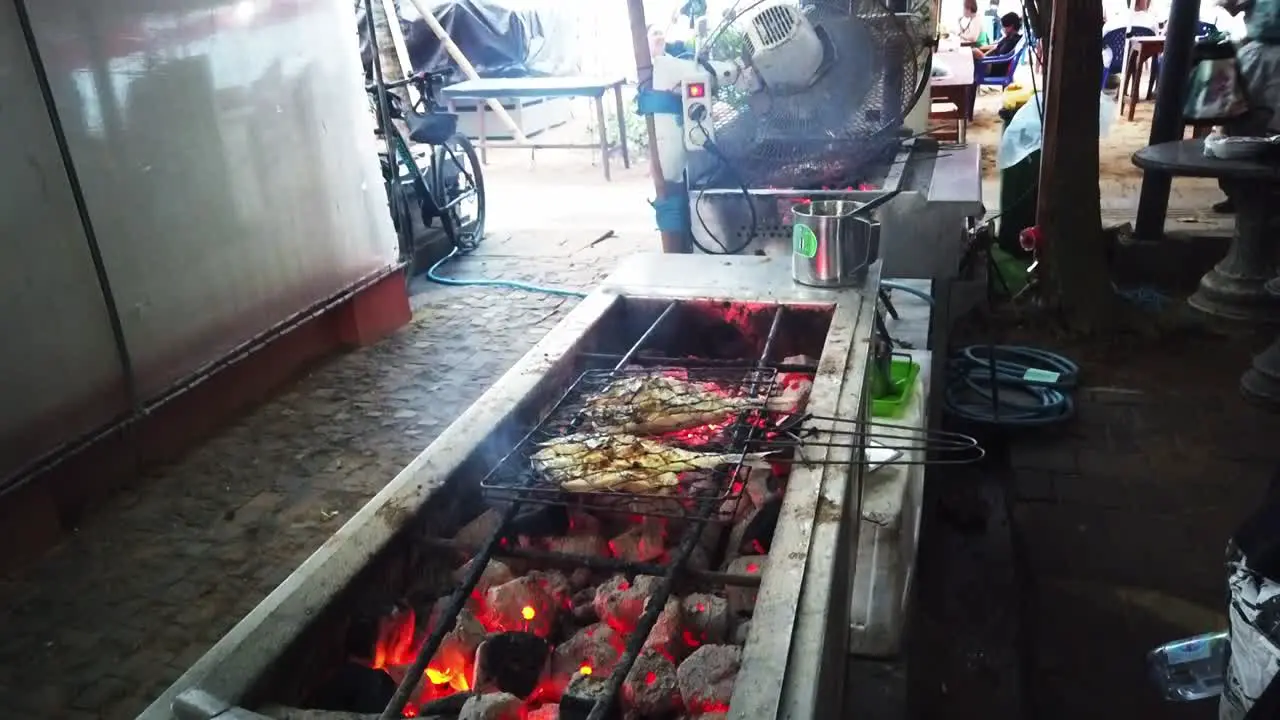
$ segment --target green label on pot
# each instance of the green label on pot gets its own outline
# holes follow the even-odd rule
[[[793,249],[796,254],[806,258],[812,258],[816,256],[818,247],[818,239],[812,229],[805,225],[798,223],[793,226]]]

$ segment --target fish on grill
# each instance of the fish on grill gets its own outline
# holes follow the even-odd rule
[[[620,433],[599,435],[581,434],[568,435],[541,443],[539,448],[530,458],[535,470],[559,484],[562,489],[571,492],[617,491],[635,493],[665,494],[678,485],[680,473],[701,470],[710,470],[722,465],[736,463],[743,457],[743,453],[708,453],[679,448],[634,435]],[[767,453],[748,453],[744,461],[755,463],[763,460]]]
[[[587,400],[581,413],[586,426],[595,430],[635,434],[658,434],[719,423],[736,414],[752,410],[785,411],[794,404],[794,399],[779,397],[766,400],[759,397],[726,395],[709,388],[706,384],[660,375],[647,375],[620,378],[612,381],[604,389]]]

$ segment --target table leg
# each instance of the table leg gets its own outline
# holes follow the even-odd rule
[[[1242,376],[1240,382],[1241,393],[1247,398],[1274,410],[1280,410],[1280,338],[1278,338],[1268,348],[1254,358],[1249,369]],[[1267,291],[1280,303],[1280,277],[1267,283]]]
[[[1128,114],[1127,118],[1130,122],[1134,121],[1136,106],[1139,98],[1142,75],[1141,56],[1137,53],[1132,53],[1130,59],[1130,67],[1132,71],[1130,78],[1130,90]]]
[[[1233,320],[1260,322],[1274,321],[1280,304],[1265,288],[1266,283],[1276,276],[1273,247],[1268,230],[1273,205],[1280,201],[1280,195],[1270,186],[1238,181],[1228,184],[1229,194],[1236,205],[1235,233],[1226,256],[1201,279],[1198,290],[1187,300],[1191,306],[1210,315]]]
[[[597,125],[603,170],[606,181],[611,181],[611,174],[609,154],[609,144],[607,133],[603,101],[603,94],[592,99],[594,100],[597,117]]]
[[[616,107],[620,147],[624,164],[624,168],[630,168],[629,149],[628,151],[627,137],[626,118],[624,110],[624,105],[621,88],[620,84],[614,86],[613,90],[615,99]]]

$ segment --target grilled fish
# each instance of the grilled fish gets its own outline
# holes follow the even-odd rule
[[[719,423],[735,414],[755,409],[784,411],[795,402],[789,398],[773,398],[767,401],[757,397],[728,396],[714,391],[704,384],[661,375],[649,375],[620,378],[611,382],[599,393],[587,400],[581,415],[588,426],[596,430],[636,434],[658,434]]]
[[[562,489],[571,492],[614,491],[661,494],[679,485],[679,473],[700,470],[709,470],[721,465],[737,463],[742,453],[703,453],[675,447],[633,435],[620,433],[601,435],[575,434],[545,442],[530,458],[535,470],[558,483]],[[760,462],[766,453],[753,453],[746,456],[747,462]]]

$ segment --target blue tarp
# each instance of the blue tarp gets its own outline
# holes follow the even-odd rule
[[[516,77],[572,75],[579,73],[579,60],[574,50],[577,32],[574,17],[562,0],[423,0],[423,4],[442,25],[482,77]],[[466,79],[409,0],[394,0],[414,71],[450,72],[452,83]],[[367,31],[364,19],[363,0],[356,0],[362,56],[367,68],[370,62]]]

